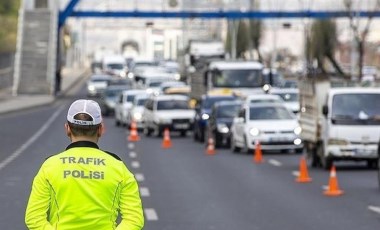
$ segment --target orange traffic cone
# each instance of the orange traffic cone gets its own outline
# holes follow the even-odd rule
[[[303,183],[311,182],[312,180],[312,178],[310,178],[308,172],[307,165],[305,157],[302,156],[300,160],[299,171],[299,175],[297,179],[296,178],[296,182]]]
[[[256,141],[255,148],[254,156],[253,161],[255,163],[263,163],[263,159],[262,154],[261,145],[259,141]]]
[[[164,135],[162,143],[162,148],[171,148],[172,146],[171,140],[170,137],[169,129],[167,128],[165,128],[164,133]]]
[[[343,191],[339,189],[338,181],[337,179],[335,166],[332,166],[330,173],[329,185],[327,190],[324,193],[324,195],[329,196],[338,196],[343,194],[344,193]]]
[[[214,155],[215,153],[215,148],[214,141],[212,137],[210,137],[209,136],[208,141],[206,152],[207,155]]]
[[[136,142],[140,140],[140,137],[138,135],[136,122],[134,121],[132,121],[131,126],[131,128],[130,133],[128,137],[128,141],[132,142]]]

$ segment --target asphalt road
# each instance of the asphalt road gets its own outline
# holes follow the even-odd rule
[[[233,154],[227,149],[217,149],[216,155],[210,156],[206,155],[204,145],[193,141],[190,134],[184,138],[172,132],[171,140],[174,146],[169,149],[161,149],[162,138],[141,136],[141,141],[134,143],[128,143],[127,138],[128,134],[125,128],[115,126],[113,117],[105,117],[106,132],[99,144],[102,148],[118,154],[138,179],[146,218],[145,230],[229,230],[233,229],[250,230],[265,230],[324,229],[345,230],[350,229],[371,230],[380,228],[380,192],[377,182],[377,173],[360,164],[339,164],[336,169],[340,187],[346,193],[339,197],[328,197],[323,194],[323,187],[328,184],[329,172],[319,169],[308,168],[313,181],[307,184],[295,183],[295,173],[298,169],[300,155],[292,154],[264,154],[265,163],[259,164],[252,163],[252,154]],[[32,180],[44,159],[50,155],[60,152],[70,143],[64,133],[63,126],[68,106],[74,99],[84,97],[85,93],[83,88],[77,93],[59,100],[52,105],[0,116],[0,225],[0,229],[9,230],[26,229],[24,222],[24,214]]]

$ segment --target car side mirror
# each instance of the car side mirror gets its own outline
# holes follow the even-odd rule
[[[328,106],[327,105],[323,105],[322,110],[323,115],[326,117],[327,117],[328,113]]]

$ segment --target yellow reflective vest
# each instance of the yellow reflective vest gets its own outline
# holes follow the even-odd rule
[[[44,162],[34,179],[25,216],[25,223],[29,229],[53,230],[77,230],[108,230],[113,229],[138,230],[142,229],[144,222],[141,199],[139,193],[138,185],[133,175],[127,168],[120,158],[113,154],[100,150],[95,142],[79,141],[69,145],[65,151],[49,158]],[[121,221],[118,225],[116,219],[120,213]]]

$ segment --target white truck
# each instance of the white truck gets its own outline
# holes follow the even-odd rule
[[[264,93],[262,88],[264,83],[262,71],[263,67],[261,63],[254,61],[242,61],[238,60],[234,61],[217,60],[213,61],[210,61],[203,65],[203,69],[202,67],[190,75],[190,84],[191,88],[190,97],[199,101],[202,95],[214,92],[218,93],[234,94],[238,96],[245,96],[251,94]]]
[[[121,55],[108,55],[103,57],[102,64],[103,71],[107,74],[124,78],[126,78],[127,74],[127,69],[126,62],[125,58]]]
[[[378,163],[377,160],[377,145],[380,135],[380,93],[379,88],[347,87],[336,87],[332,81],[326,78],[315,77],[311,78],[307,77],[299,81],[300,97],[300,122],[302,130],[301,137],[304,142],[310,164],[314,167],[321,166],[326,169],[330,169],[334,161],[366,161],[369,167],[376,167]]]

